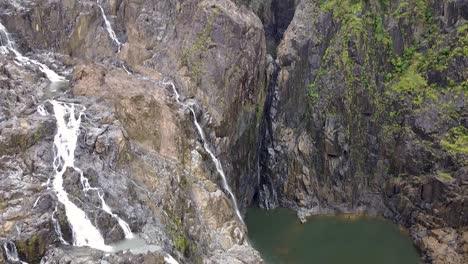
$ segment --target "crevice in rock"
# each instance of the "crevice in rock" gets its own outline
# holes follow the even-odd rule
[[[257,181],[258,185],[255,191],[253,202],[263,208],[270,209],[278,206],[278,198],[273,181],[269,179],[271,173],[268,167],[268,161],[273,152],[274,145],[273,130],[273,120],[274,114],[272,111],[277,100],[276,96],[277,92],[277,79],[280,68],[276,58],[277,54],[277,49],[282,40],[285,33],[294,16],[298,1],[294,0],[270,0],[262,7],[261,11],[257,10],[257,13],[260,17],[264,26],[267,49],[266,89],[266,93],[261,122],[259,128],[257,147],[258,162],[257,171]]]
[[[283,38],[284,33],[287,29],[294,16],[297,4],[297,0],[271,0],[270,11],[271,9],[271,16],[269,21],[261,20],[264,24],[266,38],[267,44],[267,51],[274,57],[276,57],[276,50],[278,46]]]

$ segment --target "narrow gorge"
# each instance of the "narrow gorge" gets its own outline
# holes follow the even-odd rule
[[[410,263],[459,264],[468,262],[468,114],[467,110],[468,72],[468,0],[34,0],[0,0],[0,264],[104,263],[268,263]],[[369,247],[361,253],[359,246]]]

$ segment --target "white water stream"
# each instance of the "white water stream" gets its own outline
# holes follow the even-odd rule
[[[18,262],[23,264],[27,264],[29,263],[20,260],[18,254],[16,246],[13,242],[9,241],[6,241],[3,246],[7,260],[13,263],[17,263]]]
[[[53,213],[52,212],[52,216],[51,216],[54,227],[54,229],[62,244],[69,245],[69,243],[63,238],[63,234],[61,230],[61,228],[59,222],[55,217],[55,216],[57,212],[57,206],[56,206]]]
[[[106,29],[110,38],[111,38],[113,42],[117,44],[118,48],[118,52],[120,52],[122,44],[118,39],[115,32],[112,27],[108,19],[102,6],[99,3],[97,4],[101,12],[103,19],[105,23]]]
[[[94,227],[83,211],[70,201],[67,194],[63,188],[63,175],[68,167],[79,173],[82,186],[84,193],[93,190],[98,191],[98,195],[101,201],[101,205],[103,210],[117,220],[127,239],[133,238],[133,235],[128,224],[118,216],[112,212],[111,208],[106,203],[103,196],[98,189],[90,186],[88,180],[80,169],[74,166],[74,154],[76,147],[82,115],[84,110],[83,106],[77,117],[75,115],[75,104],[67,104],[55,101],[51,101],[57,123],[57,133],[54,140],[55,154],[54,162],[55,176],[53,182],[53,187],[57,194],[59,201],[64,205],[68,220],[72,228],[74,241],[74,245],[79,246],[87,246],[105,251],[111,251],[112,247],[105,245],[104,240],[98,229]]]
[[[96,191],[101,201],[101,206],[103,210],[117,220],[125,235],[125,238],[129,241],[133,241],[135,237],[127,223],[117,215],[113,213],[111,209],[104,200],[104,195],[100,193],[98,188],[91,187],[88,180],[80,169],[74,165],[74,153],[76,148],[82,114],[85,109],[84,106],[79,112],[77,117],[75,114],[75,104],[67,104],[53,100],[49,102],[53,105],[54,114],[57,124],[57,133],[54,138],[54,158],[53,165],[55,173],[52,184],[57,196],[58,201],[64,205],[66,215],[72,230],[74,246],[86,246],[108,252],[111,252],[115,250],[112,246],[106,245],[102,236],[99,231],[91,222],[86,213],[73,203],[69,198],[67,193],[63,187],[63,176],[67,169],[69,168],[79,173],[83,191],[87,192],[91,190]],[[15,43],[10,37],[5,27],[0,22],[0,54],[14,53],[17,65],[24,65],[33,64],[39,66],[39,68],[47,77],[51,83],[62,82],[67,80],[55,72],[45,65],[37,61],[24,56],[20,52],[15,49]],[[15,243],[7,241],[3,246],[8,261],[28,264],[19,259]],[[118,53],[122,44],[118,39],[109,22],[101,5],[98,4],[110,38],[118,45]],[[57,207],[52,214],[52,219],[55,231],[63,244],[69,244],[64,239],[58,221],[55,216],[57,211]],[[165,254],[164,259],[166,263],[173,264],[179,264],[170,254]],[[45,116],[49,114],[42,104],[37,110],[40,115]],[[40,198],[39,196],[32,207],[35,208]],[[129,74],[131,73],[123,66],[124,70]]]
[[[63,82],[67,80],[56,73],[47,66],[37,61],[24,56],[20,52],[15,49],[15,44],[13,40],[9,36],[9,34],[4,26],[0,22],[0,54],[7,54],[11,52],[16,56],[16,60],[19,65],[32,64],[39,66],[39,68],[46,76],[51,82]]]
[[[57,134],[55,135],[54,142],[55,155],[53,164],[55,172],[53,183],[53,188],[57,195],[58,201],[64,205],[67,218],[72,228],[74,243],[75,246],[87,246],[105,251],[111,251],[112,247],[105,245],[104,240],[99,231],[91,222],[87,217],[84,211],[79,208],[69,199],[67,194],[63,187],[63,175],[68,168],[75,170],[74,161],[74,154],[76,147],[80,124],[81,122],[82,111],[79,112],[78,117],[75,116],[75,105],[69,105],[55,101],[51,101],[53,107],[57,125]]]
[[[171,81],[163,81],[162,84],[165,85],[170,85],[176,97],[175,98],[178,103],[184,107],[187,107],[191,111],[196,129],[203,142],[203,146],[205,150],[209,155],[215,165],[217,171],[220,175],[222,179],[223,188],[224,188],[230,197],[232,202],[234,206],[235,212],[239,220],[244,224],[243,219],[239,210],[236,198],[229,185],[221,163],[211,150],[211,149],[207,142],[205,134],[198,121],[194,110],[191,106],[181,102],[180,99],[180,95],[176,89],[175,84]]]
[[[117,220],[124,233],[126,239],[130,239],[134,237],[133,233],[132,233],[130,228],[128,224],[117,215],[113,213],[111,209],[106,203],[104,199],[104,195],[99,192],[98,191],[98,195],[101,201],[102,209],[107,213]]]

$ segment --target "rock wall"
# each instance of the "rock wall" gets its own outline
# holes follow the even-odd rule
[[[383,215],[411,229],[414,241],[423,241],[420,247],[426,261],[437,263],[462,263],[467,254],[464,247],[468,217],[466,186],[466,84],[467,77],[466,30],[466,2],[460,1],[302,1],[296,9],[294,17],[277,50],[277,60],[271,60],[271,87],[267,99],[261,148],[261,179],[257,197],[260,204],[265,207],[285,206],[295,208],[304,214],[351,212],[363,212],[374,215]],[[448,242],[429,233],[446,227],[455,239]],[[444,246],[444,250],[437,250],[438,245],[428,245],[431,238]]]
[[[252,199],[255,185],[250,184],[256,157],[256,151],[258,112],[263,104],[261,92],[265,82],[265,43],[262,23],[250,10],[239,8],[229,1],[99,1],[120,40],[124,44],[119,54],[117,44],[110,39],[100,10],[95,1],[0,1],[0,18],[21,52],[47,62],[49,66],[70,78],[70,84],[63,87],[51,87],[37,67],[16,65],[11,55],[1,55],[2,65],[0,152],[2,168],[1,209],[0,242],[13,241],[17,246],[20,259],[36,264],[43,258],[46,263],[95,263],[101,261],[123,263],[129,259],[161,262],[163,254],[170,253],[182,263],[262,263],[259,254],[246,243],[246,227],[235,217],[233,205],[219,186],[219,177],[194,128],[191,114],[177,105],[170,88],[161,84],[162,76],[173,78],[183,99],[192,104],[216,154],[222,161],[233,189],[243,189],[238,198],[242,208]],[[92,186],[98,186],[110,207],[149,243],[161,247],[157,253],[138,256],[115,254],[110,257],[93,250],[82,252],[63,247],[53,227],[56,217],[66,242],[72,242],[71,231],[62,208],[45,184],[52,175],[52,143],[55,127],[53,115],[43,117],[36,112],[37,105],[44,104],[51,113],[50,98],[81,104],[87,108],[78,143],[76,165],[81,168]],[[107,244],[120,241],[124,236],[116,221],[101,209],[97,193],[89,195],[80,190],[79,175],[70,171],[65,174],[65,189],[103,234]],[[129,75],[120,68],[124,65],[135,74]],[[40,50],[56,52],[51,54]]]

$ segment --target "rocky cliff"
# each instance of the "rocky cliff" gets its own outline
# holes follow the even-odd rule
[[[190,111],[176,102],[174,92],[163,78],[172,79],[183,100],[195,110],[196,117],[208,136],[208,143],[222,162],[232,186],[240,188],[240,179],[248,179],[256,163],[256,151],[248,146],[257,144],[258,109],[263,105],[262,88],[265,81],[265,44],[262,23],[252,12],[225,1],[0,1],[1,20],[20,52],[41,61],[70,80],[68,84],[50,85],[38,66],[18,64],[13,53],[8,51],[1,55],[2,80],[0,117],[1,181],[1,219],[0,238],[5,246],[1,261],[14,261],[8,254],[16,244],[19,259],[32,263],[95,263],[101,261],[112,263],[164,263],[166,254],[171,254],[181,263],[261,263],[258,253],[248,245],[245,225],[236,216],[233,204],[225,193],[215,167],[197,133]],[[72,201],[78,205],[104,236],[107,245],[123,240],[124,235],[116,220],[101,207],[100,196],[146,243],[158,247],[150,254],[107,254],[89,249],[78,251],[68,246],[74,239],[63,207],[48,182],[53,176],[55,120],[51,99],[78,105],[84,110],[74,161],[96,191],[82,191],[79,174],[68,169],[64,175],[64,187]],[[238,197],[245,207],[253,195],[254,185],[243,180],[245,191]],[[107,27],[109,21],[117,39],[113,39]],[[3,45],[8,36],[1,36]]]
[[[385,216],[408,228],[427,262],[440,263],[463,263],[466,259],[466,229],[468,218],[466,175],[467,145],[466,101],[467,83],[467,5],[466,1],[302,1],[297,8],[294,16],[278,47],[276,60],[270,60],[270,75],[261,146],[261,179],[257,199],[266,208],[281,206],[296,208],[302,215],[343,212],[365,213]]]
[[[54,0],[0,0],[0,19],[20,52],[45,64],[68,79],[69,83],[51,84],[36,64],[20,65],[11,52],[0,52],[0,243],[14,242],[20,259],[32,263],[124,263],[164,263],[164,257],[169,253],[181,263],[262,263],[259,254],[248,245],[245,225],[236,217],[234,205],[203,143],[208,143],[221,162],[240,209],[256,204],[266,208],[287,207],[297,210],[302,218],[312,214],[350,212],[384,216],[408,229],[426,263],[464,263],[468,261],[467,148],[467,36],[468,2],[461,0],[398,0],[394,1],[336,0],[104,0],[100,1]],[[109,245],[125,238],[118,222],[100,207],[100,196],[148,244],[159,247],[147,254],[116,253],[109,255],[93,249],[81,251],[68,245],[74,241],[65,211],[47,181],[53,177],[55,120],[50,99],[76,104],[85,109],[75,155],[75,164],[99,191],[89,194],[81,189],[80,176],[69,169],[64,175],[64,186],[69,195],[101,232]],[[207,142],[203,142],[194,125],[194,115],[207,135]],[[168,80],[172,80],[186,107],[179,104]],[[63,240],[58,236],[57,226],[63,235]],[[3,34],[0,44],[6,46]],[[193,116],[187,106],[194,108]]]

